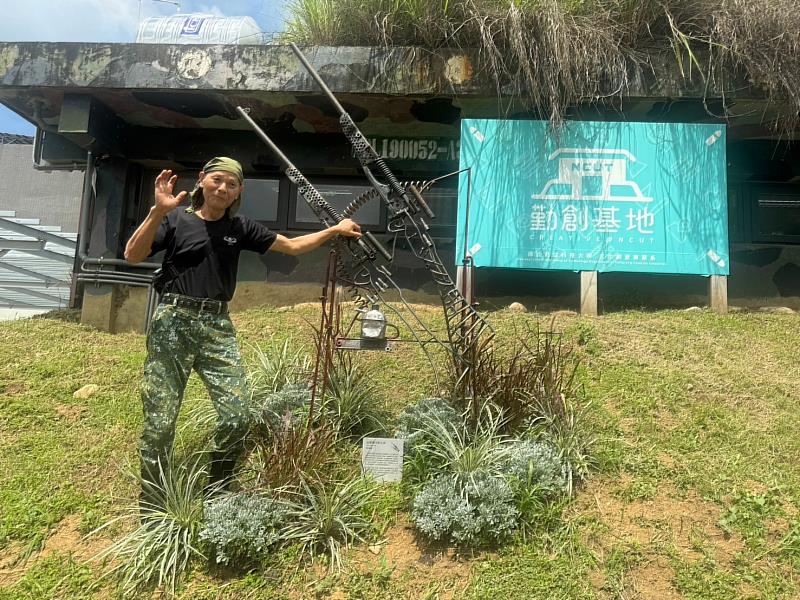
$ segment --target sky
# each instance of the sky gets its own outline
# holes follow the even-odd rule
[[[282,31],[287,0],[177,0],[170,2],[153,0],[3,0],[3,2],[19,1],[22,8],[5,11],[0,22],[0,42],[33,41],[74,42],[134,42],[140,19],[184,13],[205,13],[220,16],[251,16],[265,32]],[[0,104],[0,132],[33,135],[36,127]],[[180,3],[180,11],[175,4]]]

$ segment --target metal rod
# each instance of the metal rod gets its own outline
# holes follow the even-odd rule
[[[249,114],[249,110],[237,105],[236,110],[239,115],[246,120],[251,127],[259,137],[272,151],[280,160],[284,169],[296,168],[281,150],[250,116]]]
[[[332,92],[296,45],[292,42],[290,46],[296,56],[307,71],[317,83],[324,93],[328,96],[330,100],[336,107],[340,114],[347,114],[345,110],[335,97]]]

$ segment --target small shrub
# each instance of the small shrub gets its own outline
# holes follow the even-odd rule
[[[287,425],[293,427],[302,427],[308,419],[308,412],[311,400],[311,390],[306,384],[298,383],[288,383],[278,390],[270,393],[258,400],[254,397],[250,404],[250,410],[253,422],[255,426],[264,425],[270,430],[284,429]]]
[[[298,542],[305,553],[313,557],[320,552],[327,553],[331,567],[341,568],[341,547],[348,547],[353,541],[363,541],[363,536],[370,530],[371,522],[367,514],[371,499],[374,494],[374,487],[367,479],[357,478],[343,483],[325,483],[318,481],[310,485],[305,479],[301,483],[297,502],[292,504],[287,515],[287,525],[282,534],[289,541]]]
[[[213,548],[216,562],[224,564],[240,563],[259,559],[267,548],[281,539],[279,532],[283,524],[287,510],[285,504],[273,499],[256,494],[228,494],[207,500],[204,506],[205,523],[199,537]]]
[[[464,429],[465,423],[453,407],[446,400],[439,398],[424,398],[413,404],[407,406],[399,416],[399,422],[395,437],[406,439],[404,447],[407,454],[413,451],[430,438],[432,434],[429,429],[432,419],[442,424],[446,429],[454,434]]]
[[[500,478],[485,475],[475,478],[470,482],[462,484],[454,478],[444,474],[426,484],[413,500],[412,519],[421,533],[431,540],[448,542],[463,547],[474,547],[503,541],[516,529],[519,514],[514,502],[513,491],[507,482]]]
[[[567,492],[567,468],[554,446],[544,441],[530,440],[521,440],[513,442],[509,450],[505,471],[507,475],[515,479],[519,485],[549,494],[562,494]]]

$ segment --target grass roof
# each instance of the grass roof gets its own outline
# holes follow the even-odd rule
[[[702,83],[708,97],[723,98],[721,119],[736,116],[735,108],[724,96],[737,93],[743,79],[760,92],[771,106],[765,125],[787,134],[800,124],[800,8],[795,0],[293,0],[286,36],[301,44],[344,46],[416,46],[429,49],[466,48],[478,56],[478,68],[492,76],[500,96],[516,96],[559,122],[569,106],[588,101],[603,103],[621,99],[634,81],[648,72],[658,77],[658,58],[670,52],[684,77]]]

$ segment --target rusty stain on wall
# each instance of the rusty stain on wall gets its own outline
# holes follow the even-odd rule
[[[472,63],[468,56],[464,55],[451,56],[445,63],[444,74],[446,79],[455,85],[462,85],[473,78],[473,70]]]

